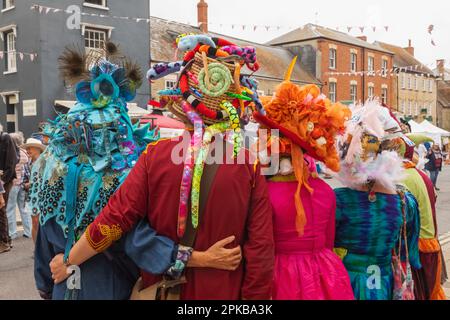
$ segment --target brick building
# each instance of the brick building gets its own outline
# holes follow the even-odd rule
[[[432,71],[415,58],[414,51],[411,41],[409,41],[409,45],[405,48],[381,42],[377,42],[377,44],[394,53],[394,72],[397,76],[392,78],[393,90],[396,96],[391,105],[399,114],[407,120],[414,120],[420,123],[425,119],[436,124],[437,122],[436,102],[437,98],[436,91],[436,78]]]
[[[356,38],[347,34],[313,24],[308,24],[302,28],[296,29],[269,42],[269,45],[285,48],[301,57],[302,64],[306,66],[307,70],[323,83],[323,91],[331,99],[337,101],[364,101],[369,98],[378,97],[390,105],[394,99],[394,93],[390,71],[393,67],[393,53],[375,44],[368,43],[366,37]]]

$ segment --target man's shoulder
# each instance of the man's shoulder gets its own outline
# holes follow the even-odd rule
[[[181,137],[167,138],[162,138],[148,144],[144,152],[143,151],[143,155],[147,155],[153,152],[154,151],[158,150],[160,151],[166,149],[171,149],[182,141],[183,137],[179,136]]]

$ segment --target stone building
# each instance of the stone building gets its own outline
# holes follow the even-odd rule
[[[414,120],[419,123],[426,120],[437,124],[437,111],[436,78],[432,71],[415,58],[414,53],[414,46],[413,48],[410,40],[408,47],[404,48],[386,43],[378,42],[379,45],[395,54],[394,59],[394,72],[397,76],[392,78],[392,87],[394,88],[395,98],[391,106],[396,110],[407,120]]]

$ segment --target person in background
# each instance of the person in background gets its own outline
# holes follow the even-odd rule
[[[1,179],[3,174],[3,171],[0,171],[0,209],[2,209],[5,205],[5,201],[3,195],[5,192],[5,191],[4,187],[3,182]]]
[[[3,128],[0,123],[0,171],[3,171],[2,179],[4,184],[4,191],[3,197],[5,204],[3,207],[0,207],[0,254],[11,250],[11,240],[9,236],[7,215],[6,214],[6,208],[11,187],[15,178],[15,167],[18,160],[14,143],[11,138],[9,134],[3,132]]]
[[[31,169],[33,165],[40,156],[44,151],[46,147],[45,146],[40,140],[33,138],[29,138],[26,142],[21,148],[25,149],[31,161],[30,162],[30,167]],[[39,213],[35,214],[31,214],[32,216],[32,237],[34,242],[36,242],[37,232],[37,231],[39,227]],[[25,188],[29,188],[28,184]]]
[[[25,204],[26,194],[29,187],[29,175],[30,171],[29,164],[29,158],[26,150],[21,147],[24,142],[23,132],[21,132],[11,134],[11,137],[15,144],[17,152],[19,155],[19,161],[16,166],[16,178],[13,182],[13,186],[9,194],[8,205],[6,209],[9,229],[9,235],[13,241],[17,237],[16,206],[18,206],[21,217],[24,230],[23,236],[27,238],[31,238],[31,214],[26,208]]]
[[[428,148],[427,147],[428,151],[426,158],[430,161],[425,165],[425,170],[429,171],[430,177],[436,190],[440,190],[437,186],[437,180],[439,173],[442,169],[443,157],[443,155],[439,146],[440,145],[434,144],[432,148]]]
[[[391,133],[398,133],[401,129],[397,122],[390,118],[389,110],[379,105],[376,100],[367,102],[364,106],[353,107],[353,119],[348,122],[345,135],[339,142],[341,161],[341,170],[338,178],[345,187],[335,189],[337,199],[336,212],[336,231],[335,250],[341,256],[349,274],[356,300],[410,300],[415,298],[414,293],[415,284],[412,280],[412,269],[421,269],[419,254],[419,245],[420,221],[417,202],[412,194],[398,185],[403,179],[403,160],[397,153],[386,149],[385,144],[391,141]],[[375,266],[378,271],[377,285],[373,285],[373,271],[369,271]],[[402,262],[406,263],[406,278],[402,280]],[[407,254],[398,248],[407,248]]]

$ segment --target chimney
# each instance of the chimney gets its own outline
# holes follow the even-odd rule
[[[414,47],[412,47],[412,42],[410,38],[408,42],[408,47],[404,48],[407,52],[413,56],[414,56]]]
[[[440,76],[443,76],[445,73],[445,60],[443,59],[439,59],[441,60],[437,60],[437,69]]]
[[[367,42],[367,36],[358,36],[357,38],[366,42]]]
[[[198,10],[198,25],[200,29],[203,33],[208,33],[208,5],[204,0],[200,0],[200,1],[197,6]]]

